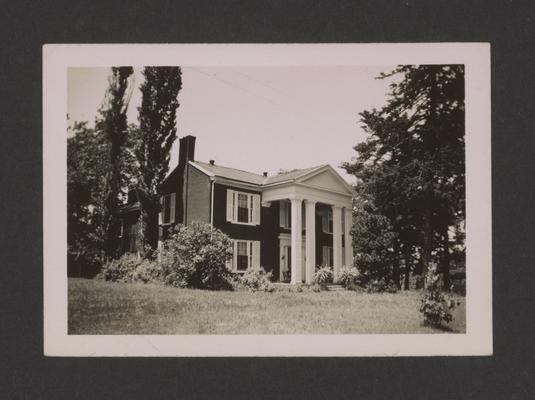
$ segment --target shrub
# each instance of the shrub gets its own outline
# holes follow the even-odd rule
[[[314,282],[323,288],[325,288],[329,283],[333,283],[333,272],[331,268],[329,267],[323,266],[318,268],[313,277]]]
[[[143,259],[133,254],[126,254],[118,259],[111,260],[102,267],[101,271],[97,276],[98,279],[102,279],[107,281],[128,283],[135,282],[140,282],[144,283],[153,282],[157,282],[161,280],[161,269],[157,263],[146,259]]]
[[[232,242],[230,238],[219,230],[214,228],[208,224],[194,222],[189,226],[178,225],[170,238],[163,243],[158,255],[165,283],[177,287],[190,287],[208,289],[232,289],[232,275],[224,263],[232,257]]]
[[[145,259],[143,259],[133,272],[132,281],[135,282],[150,283],[154,283],[163,282],[163,273],[162,269],[160,265],[157,261],[153,261]]]
[[[358,270],[354,267],[343,267],[340,271],[338,281],[342,286],[348,289],[352,289],[356,287],[360,283],[361,275]]]
[[[366,291],[369,293],[385,293],[383,292],[392,293],[397,293],[398,289],[394,282],[388,281],[384,278],[379,279],[374,279],[369,281],[366,286]]]
[[[142,260],[136,255],[132,254],[126,254],[118,259],[113,259],[104,264],[100,272],[96,277],[107,281],[118,282],[132,282],[135,269],[140,265]]]
[[[441,290],[440,277],[437,271],[436,265],[431,265],[428,270],[425,281],[425,288],[421,300],[421,304],[419,310],[423,315],[424,319],[424,325],[430,325],[436,327],[440,327],[443,322],[448,323],[453,319],[451,311],[455,306],[455,301],[450,296],[446,296]]]
[[[243,286],[253,291],[258,291],[273,292],[275,288],[271,282],[271,278],[272,276],[271,272],[268,273],[267,274],[263,268],[257,269],[250,269],[252,268],[246,270],[244,274],[239,278],[239,280]]]

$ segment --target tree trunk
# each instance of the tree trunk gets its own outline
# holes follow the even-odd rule
[[[442,248],[443,252],[441,262],[442,260],[442,268],[441,268],[443,276],[443,288],[445,291],[449,291],[451,286],[450,275],[450,257],[449,244],[448,227],[446,224],[443,229],[442,240],[443,240],[443,244]]]
[[[409,290],[410,288],[410,281],[411,261],[411,257],[410,253],[411,253],[409,246],[405,246],[404,257],[405,262],[404,279],[404,290]]]
[[[422,254],[422,275],[424,279],[424,290],[425,288],[425,278],[431,262],[431,255],[433,244],[433,238],[432,215],[432,198],[431,194],[427,194],[426,198],[424,216],[424,242]]]
[[[400,281],[400,257],[399,240],[395,238],[393,246],[394,250],[393,267],[392,274],[392,278],[397,288],[399,289],[401,288]]]
[[[159,225],[158,222],[158,218],[159,210],[153,209],[147,212],[146,220],[145,233],[145,243],[150,246],[151,250],[156,250],[158,246],[158,241],[159,237],[158,232]]]

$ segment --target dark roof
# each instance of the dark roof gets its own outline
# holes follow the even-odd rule
[[[265,177],[261,175],[233,168],[225,167],[215,164],[211,164],[198,161],[193,161],[192,164],[207,172],[212,175],[237,181],[249,183],[262,186],[263,185],[278,183],[298,178],[314,170],[326,166],[324,165],[303,169],[297,169],[281,173],[276,175]]]

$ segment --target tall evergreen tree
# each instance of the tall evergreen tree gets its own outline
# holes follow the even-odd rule
[[[161,186],[169,170],[170,151],[176,138],[176,112],[179,105],[177,97],[182,86],[181,73],[180,67],[145,67],[143,73],[145,80],[140,88],[142,95],[142,103],[139,109],[140,142],[136,152],[140,167],[140,187],[144,193],[143,210],[144,242],[153,249],[157,248],[158,234],[158,215],[160,207]]]
[[[407,286],[413,250],[417,249],[425,273],[434,253],[441,261],[445,285],[449,282],[450,230],[464,215],[464,72],[463,66],[400,66],[389,74],[383,74],[380,78],[401,74],[402,80],[391,85],[391,95],[383,109],[361,112],[361,120],[369,136],[367,141],[356,146],[357,156],[355,160],[344,165],[347,171],[356,175],[360,185],[373,199],[379,213],[389,218],[398,241],[393,243],[393,250],[398,256],[401,249],[405,262],[405,286]],[[399,266],[394,260],[393,279],[399,286]]]
[[[110,167],[107,180],[108,194],[106,201],[107,211],[105,218],[106,233],[105,250],[107,257],[113,257],[117,255],[118,243],[118,235],[120,227],[120,222],[117,213],[122,201],[121,156],[127,140],[128,128],[126,115],[132,91],[131,79],[133,72],[133,67],[113,67],[108,82],[108,87],[103,105],[99,111],[100,115],[96,123],[96,129],[105,134],[110,144],[109,152],[110,162]]]

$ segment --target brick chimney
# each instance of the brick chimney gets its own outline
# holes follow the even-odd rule
[[[194,161],[194,156],[196,136],[188,135],[179,139],[179,153],[178,166],[185,166],[188,161]]]
[[[188,135],[179,139],[178,173],[178,183],[176,199],[177,202],[176,207],[176,219],[178,223],[185,223],[186,210],[187,206],[186,201],[187,188],[188,184],[187,179],[187,165],[188,161],[194,161],[194,155],[196,136]]]

